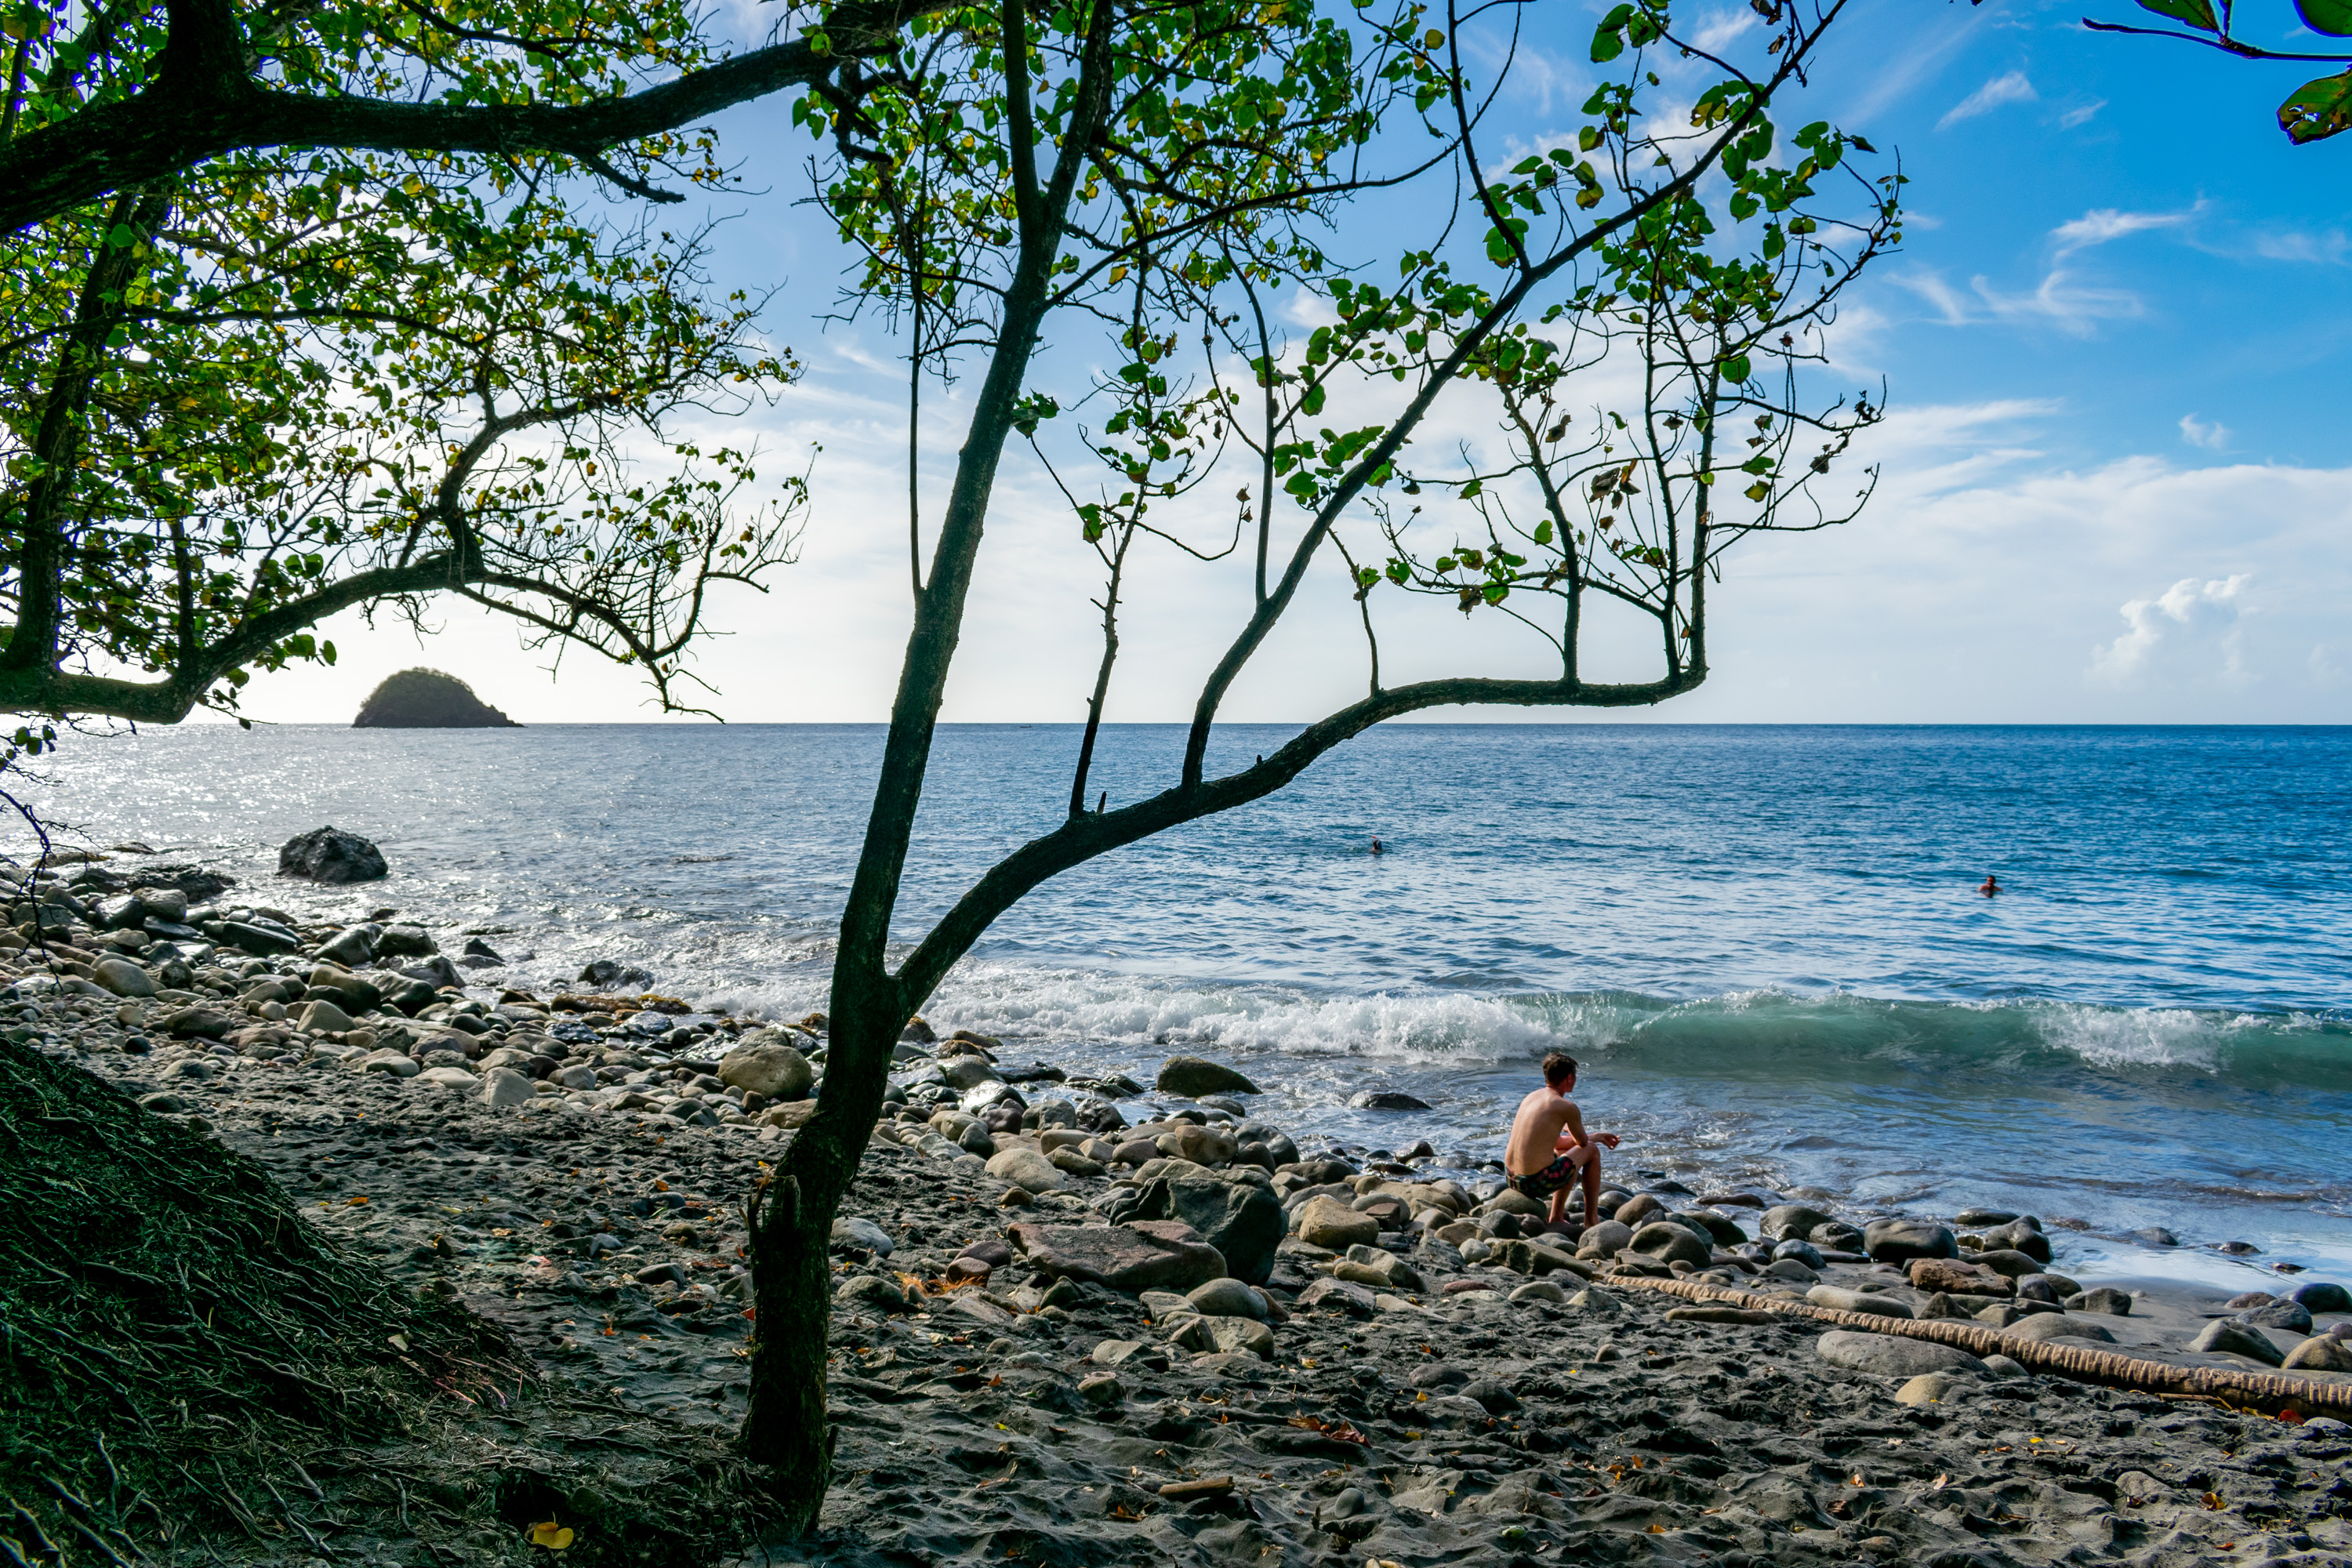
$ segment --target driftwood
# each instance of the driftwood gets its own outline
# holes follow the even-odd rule
[[[2228,1407],[2272,1415],[2352,1416],[2352,1383],[2220,1368],[2191,1368],[2138,1360],[2084,1345],[2063,1345],[2013,1337],[1979,1324],[1945,1320],[1895,1319],[1825,1308],[1804,1302],[1684,1279],[1623,1275],[1605,1277],[1601,1283],[1647,1289],[1761,1313],[1811,1319],[1832,1326],[1932,1341],[1982,1357],[2000,1353],[2032,1369],[2080,1381],[2177,1398],[2212,1399]]]

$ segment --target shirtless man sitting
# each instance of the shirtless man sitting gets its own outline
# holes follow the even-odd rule
[[[1599,1223],[1600,1148],[1616,1148],[1621,1141],[1614,1133],[1586,1133],[1578,1107],[1567,1097],[1576,1085],[1577,1063],[1564,1053],[1552,1052],[1540,1063],[1547,1087],[1530,1092],[1517,1107],[1504,1160],[1511,1186],[1528,1197],[1549,1203],[1549,1221],[1559,1224],[1563,1217],[1568,1194],[1581,1182],[1584,1198],[1584,1224],[1589,1227]]]

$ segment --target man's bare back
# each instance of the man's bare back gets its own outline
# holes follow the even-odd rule
[[[1555,1224],[1563,1218],[1568,1193],[1580,1184],[1584,1190],[1585,1226],[1597,1224],[1601,1147],[1616,1148],[1620,1140],[1612,1133],[1587,1134],[1579,1108],[1568,1097],[1575,1084],[1576,1066],[1572,1059],[1555,1052],[1545,1058],[1546,1086],[1530,1092],[1517,1107],[1507,1146],[1505,1164],[1513,1186],[1533,1199],[1550,1202],[1549,1219]]]

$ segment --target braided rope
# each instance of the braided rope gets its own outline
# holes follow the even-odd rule
[[[1824,1308],[1813,1304],[1679,1279],[1617,1275],[1604,1277],[1600,1283],[1660,1291],[1695,1300],[1787,1316],[1807,1318],[1836,1326],[1942,1342],[1980,1356],[2003,1354],[2028,1367],[2080,1381],[2176,1397],[2211,1397],[2233,1408],[2255,1410],[2264,1414],[2330,1415],[2352,1419],[2352,1383],[2220,1368],[2189,1368],[2144,1361],[2108,1352],[2010,1336],[1977,1324],[1944,1320],[1895,1319]]]

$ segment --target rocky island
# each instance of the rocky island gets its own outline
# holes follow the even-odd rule
[[[364,701],[353,721],[353,727],[420,728],[478,728],[522,727],[499,710],[482,702],[465,681],[441,671],[417,668],[394,673],[379,684]]]

